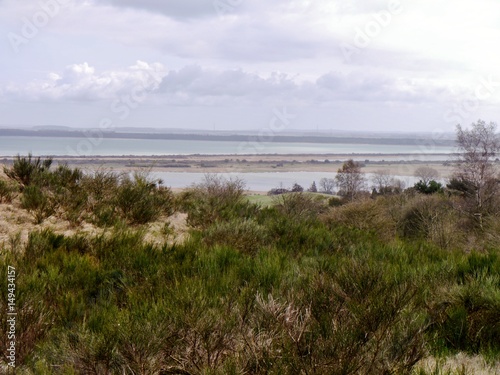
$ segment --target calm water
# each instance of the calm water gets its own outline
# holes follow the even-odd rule
[[[203,141],[169,140],[104,139],[100,142],[94,140],[95,145],[89,140],[82,138],[11,137],[1,137],[0,142],[0,156],[13,156],[18,154],[25,155],[30,152],[35,155],[70,156],[100,156],[127,155],[136,156],[205,154],[209,155],[226,154],[323,154],[327,153],[350,154],[384,154],[383,159],[388,160],[449,160],[448,154],[455,151],[452,147],[421,147],[417,145],[384,145],[338,144],[289,143],[270,142],[258,144],[250,148],[246,142],[225,142]],[[315,181],[318,186],[321,178],[334,178],[336,173],[318,172],[270,172],[268,173],[221,173],[225,178],[240,178],[244,180],[248,190],[265,191],[281,186],[289,188],[296,182],[306,189]],[[205,173],[179,172],[156,172],[155,176],[164,180],[166,185],[175,188],[183,188],[202,181]],[[401,176],[395,176],[410,186],[416,182],[415,177]],[[410,156],[402,156],[397,154],[410,154]],[[406,168],[402,165],[395,168]],[[367,173],[368,180],[372,177]]]
[[[231,178],[239,178],[245,181],[245,188],[249,190],[260,191],[269,191],[270,189],[282,186],[286,188],[291,188],[294,183],[297,183],[306,189],[310,187],[314,180],[319,190],[319,181],[323,178],[335,178],[336,173],[320,172],[270,172],[268,173],[222,173],[221,175],[228,179]],[[152,174],[154,177],[163,179],[165,186],[169,186],[173,188],[183,188],[199,182],[203,181],[205,174],[201,173],[181,172],[157,172]],[[413,186],[417,181],[416,177],[402,176],[394,176],[404,182],[406,186]],[[368,181],[367,185],[371,187],[371,182],[372,174],[366,173],[366,177]]]
[[[410,145],[379,145],[345,144],[291,143],[268,142],[251,144],[247,142],[223,141],[204,141],[137,139],[110,139],[60,138],[32,137],[0,137],[0,156],[11,156],[30,153],[39,156],[47,155],[58,156],[98,156],[129,155],[133,156],[205,154],[209,155],[222,154],[321,154],[329,153],[348,154],[355,153],[374,154],[415,154],[415,159],[436,160],[443,160],[447,159],[446,155],[455,151],[452,147],[446,147]],[[428,155],[430,154],[443,154],[441,155]]]

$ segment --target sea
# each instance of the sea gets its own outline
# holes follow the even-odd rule
[[[60,137],[55,138],[37,137],[8,136],[0,138],[0,157],[9,157],[31,153],[36,156],[67,156],[71,157],[130,156],[208,155],[253,155],[264,154],[287,155],[309,154],[318,155],[318,160],[323,161],[319,155],[326,154],[342,154],[346,157],[363,154],[364,159],[375,158],[389,161],[393,160],[442,161],[450,160],[450,155],[455,152],[455,148],[433,145],[397,145],[318,143],[251,142],[230,141],[141,139],[112,139]],[[239,178],[245,181],[247,190],[265,191],[278,187],[290,188],[296,182],[306,189],[315,181],[317,185],[322,178],[334,178],[335,173],[313,172],[297,172],[241,173],[221,173],[227,178]],[[182,188],[203,181],[204,173],[180,172],[155,172],[155,177],[163,179],[166,185],[175,188]],[[403,174],[399,177],[396,172],[396,177],[401,179],[408,186],[415,184],[414,178]]]
[[[34,155],[43,156],[113,156],[118,155],[143,156],[156,155],[160,156],[200,154],[207,155],[236,155],[275,154],[279,155],[294,154],[381,154],[388,155],[409,154],[414,155],[415,159],[429,157],[441,159],[446,155],[455,152],[454,148],[430,144],[398,145],[326,143],[279,142],[231,141],[186,140],[144,139],[129,139],[60,137],[2,136],[0,140],[0,156],[13,156],[19,154],[26,154],[30,152]]]

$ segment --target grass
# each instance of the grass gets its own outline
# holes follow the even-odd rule
[[[18,343],[17,372],[29,374],[123,373],[142,374],[461,374],[474,372],[473,364],[448,365],[458,355],[484,360],[494,370],[500,349],[500,249],[489,232],[478,233],[454,208],[454,197],[404,194],[330,206],[327,197],[306,193],[295,193],[274,197],[266,204],[247,200],[242,183],[209,176],[203,183],[175,197],[157,183],[142,177],[129,178],[102,171],[86,176],[63,168],[53,175],[42,183],[32,182],[1,205],[20,209],[33,186],[54,198],[71,191],[83,198],[82,223],[103,221],[101,231],[61,233],[45,226],[56,217],[63,218],[75,207],[59,203],[50,217],[31,225],[26,242],[15,236],[0,246],[0,311],[7,307],[7,265],[16,267],[16,306],[18,313],[17,337]],[[174,237],[180,226],[169,224],[163,219],[174,211],[191,227],[182,241],[153,240],[152,230],[163,238]],[[0,340],[0,365],[5,364],[6,340]],[[450,228],[461,228],[463,234],[448,241]],[[474,252],[466,247],[473,235]],[[0,325],[6,327],[6,315],[0,316]]]

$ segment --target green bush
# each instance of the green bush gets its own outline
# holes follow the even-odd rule
[[[116,200],[116,204],[124,218],[133,224],[144,224],[157,219],[162,214],[172,214],[173,198],[170,190],[162,187],[158,187],[155,182],[140,174],[135,174],[133,181],[127,177],[123,178],[117,190]]]
[[[19,183],[21,188],[28,186],[35,182],[40,183],[40,180],[43,179],[43,173],[49,171],[52,164],[52,158],[48,158],[43,160],[39,157],[34,159],[30,152],[27,157],[21,157],[19,154],[15,159],[11,168],[4,167],[4,173],[11,179]]]
[[[226,222],[217,222],[203,231],[203,240],[208,246],[221,245],[226,245],[248,254],[255,254],[260,248],[268,243],[268,233],[266,228],[260,225],[253,220],[245,219],[236,219]]]
[[[11,203],[15,195],[15,193],[18,189],[16,185],[4,180],[0,179],[0,203]]]
[[[417,196],[406,205],[405,210],[399,224],[399,229],[402,236],[411,239],[425,239],[434,243],[443,248],[447,248],[458,245],[462,238],[459,222],[459,217],[454,209],[451,201],[438,196]]]
[[[33,215],[36,224],[40,224],[45,219],[52,215],[55,211],[56,203],[53,198],[47,190],[40,187],[36,185],[28,185],[23,191],[21,198],[21,207],[29,211]]]
[[[229,180],[217,175],[206,175],[204,181],[195,185],[180,196],[180,206],[188,215],[188,224],[196,228],[205,228],[217,221],[225,221],[237,218],[249,218],[255,215],[258,211],[258,206],[250,203],[244,199],[244,184],[242,180],[237,179],[233,180]]]

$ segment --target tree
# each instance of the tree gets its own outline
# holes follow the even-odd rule
[[[500,151],[500,139],[496,132],[497,125],[491,121],[488,125],[483,120],[478,120],[477,123],[473,123],[470,129],[464,129],[459,125],[457,125],[457,141],[459,152],[457,168],[453,177],[456,186],[460,184],[467,187],[467,192],[466,196],[472,203],[470,209],[472,214],[478,219],[482,227],[482,216],[490,211],[494,206],[494,200],[498,193],[499,189],[499,181],[493,163],[495,157]]]
[[[309,189],[307,190],[310,192],[317,193],[318,190],[317,189],[315,181],[313,181]]]
[[[338,171],[335,180],[339,190],[338,194],[344,197],[350,201],[354,200],[365,187],[365,179],[361,171],[361,167],[359,163],[349,159],[343,165]]]
[[[396,194],[401,193],[405,186],[405,182],[396,178],[390,174],[385,170],[378,170],[373,173],[372,179],[372,183],[373,193],[371,194],[379,195]]]
[[[425,185],[428,185],[430,181],[434,180],[435,182],[439,177],[439,172],[435,169],[431,167],[426,166],[422,166],[422,167],[417,168],[414,173],[414,175],[420,179]]]
[[[335,180],[330,178],[322,178],[319,183],[321,191],[322,192],[328,194],[333,194],[335,186]]]
[[[434,181],[436,180],[431,180],[427,182],[420,180],[419,182],[414,185],[414,189],[420,193],[428,195],[441,192],[443,191],[443,187],[441,183]]]
[[[297,183],[294,183],[291,190],[293,192],[303,192],[303,190],[304,190],[302,186]]]

